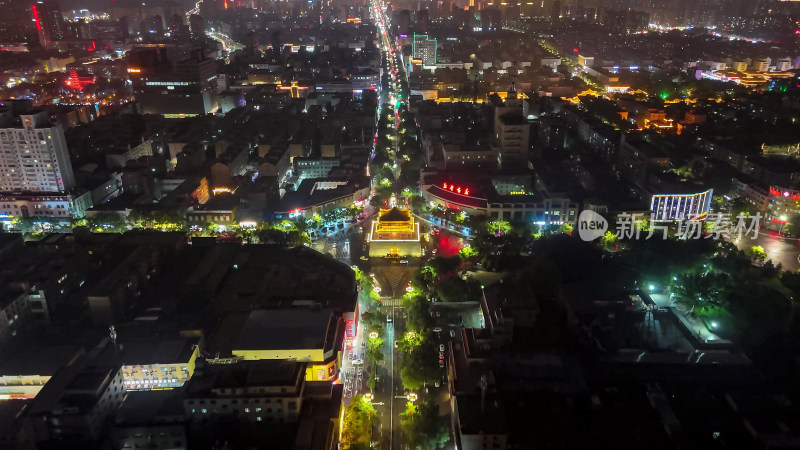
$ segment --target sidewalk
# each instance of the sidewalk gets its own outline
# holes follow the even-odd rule
[[[728,340],[720,337],[709,330],[705,323],[699,318],[692,316],[686,308],[681,305],[674,302],[669,295],[657,293],[650,293],[649,296],[659,307],[671,307],[684,326],[700,344],[714,343],[719,344],[730,344]]]

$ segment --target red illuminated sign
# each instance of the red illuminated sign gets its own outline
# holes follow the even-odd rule
[[[32,10],[34,17],[37,29],[37,30],[41,31],[42,29],[39,16],[38,10],[36,5],[32,5]]]
[[[780,196],[787,198],[790,198],[796,200],[800,200],[800,194],[794,194],[788,191],[781,191],[770,187],[769,192],[771,195]]]
[[[444,190],[450,190],[448,191],[453,192],[462,195],[469,196],[470,192],[469,188],[465,188],[460,186],[457,186],[453,184],[449,184],[445,182],[441,185]]]

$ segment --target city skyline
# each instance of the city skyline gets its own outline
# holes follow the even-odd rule
[[[800,1],[670,0],[358,0],[269,2],[262,0],[140,1],[0,0],[0,311],[0,447],[11,450],[88,449],[519,450],[544,448],[767,449],[799,443],[798,414],[800,261]]]

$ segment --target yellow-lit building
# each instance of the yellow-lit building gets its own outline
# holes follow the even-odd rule
[[[415,220],[408,209],[394,207],[390,209],[383,209],[379,212],[377,220],[373,221],[369,238],[369,257],[400,257],[407,256],[418,257],[422,255],[419,225]]]
[[[151,390],[170,389],[182,386],[190,379],[194,372],[196,359],[199,354],[200,337],[152,341],[137,341],[123,344],[120,348],[122,365],[121,369],[126,390]]]
[[[33,339],[27,345],[15,340],[14,345],[8,345],[6,353],[0,360],[0,404],[4,400],[29,400],[35,398],[44,387],[61,368],[72,363],[84,353],[81,346],[71,344],[57,345],[47,342],[39,342]]]
[[[250,312],[232,349],[232,354],[247,361],[258,360],[280,360],[306,362],[305,375],[306,381],[331,381],[338,378],[344,335],[344,322],[330,309],[277,309],[255,310]]]

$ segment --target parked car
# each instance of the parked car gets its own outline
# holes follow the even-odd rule
[[[451,338],[455,338],[456,334],[454,330],[450,330],[450,334]]]
[[[439,347],[439,351],[443,353],[445,350],[445,346],[442,344],[440,344]]]

